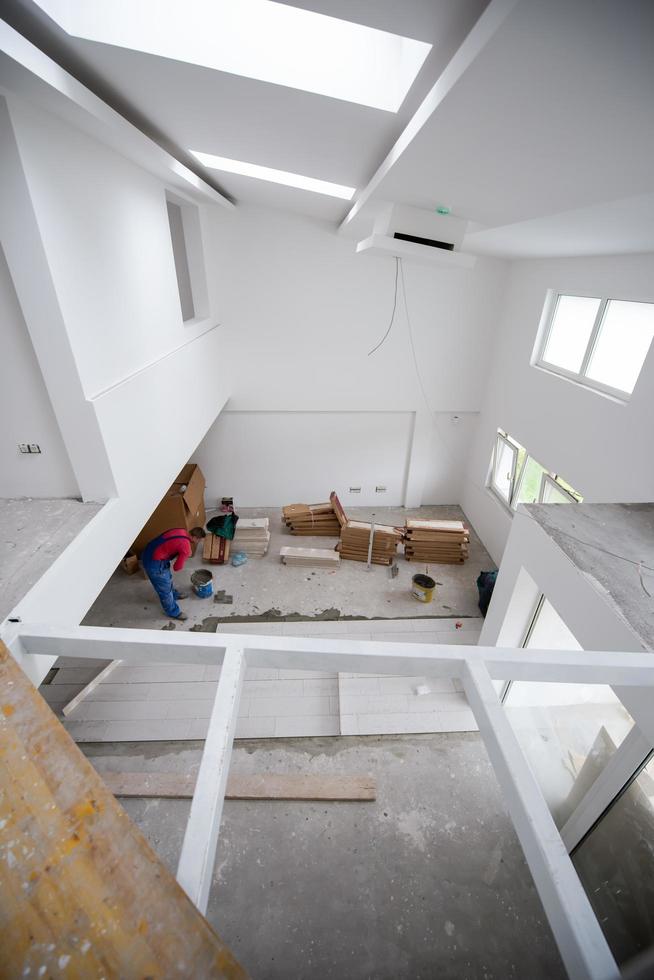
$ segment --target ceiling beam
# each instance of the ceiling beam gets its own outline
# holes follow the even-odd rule
[[[440,104],[498,30],[520,0],[492,0],[442,73],[428,93],[383,161],[365,187],[356,195],[355,202],[341,224],[339,230],[343,232],[365,205],[414,139],[427,123]]]

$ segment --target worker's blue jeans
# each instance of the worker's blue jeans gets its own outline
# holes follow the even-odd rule
[[[173,588],[173,579],[169,561],[152,559],[144,556],[142,563],[145,571],[159,597],[164,613],[173,618],[177,618],[181,611],[176,601],[180,594]]]

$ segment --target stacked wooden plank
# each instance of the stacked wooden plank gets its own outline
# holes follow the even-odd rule
[[[220,536],[208,533],[203,540],[203,561],[212,564],[225,564],[229,560],[231,541]]]
[[[390,565],[396,553],[397,547],[403,537],[400,529],[384,525],[374,525],[374,532],[371,523],[348,520],[341,530],[341,538],[339,546],[340,555],[343,559],[367,562],[369,553],[372,564]],[[372,548],[370,547],[372,532]]]
[[[330,536],[337,537],[340,532],[340,524],[331,501],[325,503],[313,504],[294,504],[283,507],[283,521],[289,529],[291,534],[310,536]]]
[[[334,549],[327,549],[292,547],[282,547],[280,551],[280,558],[282,562],[287,565],[294,565],[304,567],[315,567],[338,568],[340,564],[340,556]]]
[[[256,557],[263,557],[267,552],[270,540],[269,519],[265,518],[241,518],[237,525],[231,549],[232,553],[237,552],[244,552],[249,558]]]
[[[434,563],[453,564],[463,563],[468,556],[469,531],[461,521],[433,520],[408,520],[404,529],[405,555],[408,561],[426,564]]]

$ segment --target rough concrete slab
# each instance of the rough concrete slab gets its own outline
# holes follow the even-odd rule
[[[572,506],[535,504],[525,506],[525,512],[541,526],[603,596],[613,603],[626,622],[637,634],[646,650],[654,651],[654,514],[654,503],[616,504],[582,504]]]
[[[0,499],[0,536],[3,558],[0,568],[0,622],[4,619],[85,526],[100,511],[101,505],[70,499],[20,499]]]
[[[376,803],[274,803],[226,802],[207,917],[253,977],[280,980],[292,977],[344,980],[563,980],[565,973],[482,743],[477,734],[295,740],[287,743],[244,742],[235,748],[231,771],[244,774],[257,772],[366,773],[376,778],[378,790]],[[98,769],[197,772],[201,748],[161,743],[88,746],[83,749]],[[176,869],[190,801],[129,799],[121,802],[170,869]]]

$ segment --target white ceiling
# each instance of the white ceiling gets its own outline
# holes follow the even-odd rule
[[[512,10],[392,165],[352,224],[364,238],[382,201],[392,201],[432,210],[440,202],[474,224],[463,245],[471,251],[503,255],[569,255],[654,250],[654,0],[518,0]],[[276,207],[338,223],[351,207],[338,199],[204,168],[185,154],[192,149],[364,189],[488,4],[483,0],[280,0],[286,3],[431,43],[434,47],[397,114],[108,45],[68,37],[30,0],[3,0],[5,18],[222,191],[243,203]],[[503,0],[492,0],[487,14]]]
[[[654,2],[647,0],[521,0],[375,190],[376,197],[432,210],[439,201],[451,206],[453,213],[489,228],[512,226],[503,233],[479,232],[467,237],[463,246],[498,254],[586,254],[654,248],[654,224],[647,220],[651,212],[611,202],[654,193]],[[634,220],[633,240],[629,240],[629,226]]]
[[[14,0],[14,4],[58,45],[60,62],[66,58],[71,69],[81,66],[129,109],[180,151],[196,150],[350,186],[363,186],[487,4],[488,0],[359,0],[297,0],[290,4],[434,44],[399,113],[393,113],[108,45],[69,37],[30,0]],[[336,221],[344,216],[344,202],[303,191],[288,191],[276,185],[201,169],[195,160],[194,167],[234,199],[288,209]]]

